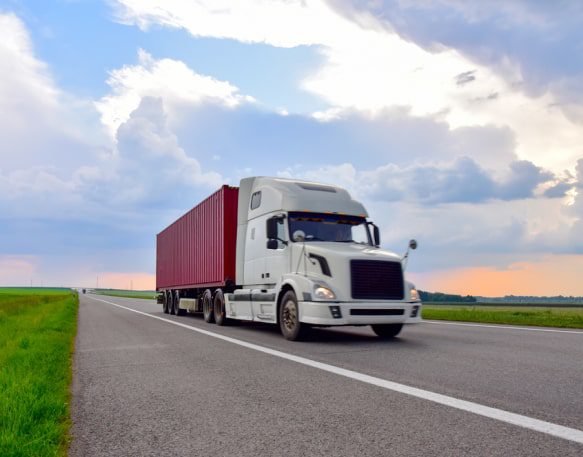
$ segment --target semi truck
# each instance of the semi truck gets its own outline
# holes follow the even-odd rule
[[[411,239],[405,255],[399,256],[380,247],[380,230],[369,218],[366,208],[341,187],[300,180],[266,177],[251,177],[240,180],[239,188],[225,185],[160,232],[156,239],[156,289],[165,314],[203,313],[204,321],[221,326],[235,320],[262,322],[279,325],[283,337],[289,340],[302,340],[313,326],[356,326],[369,325],[379,338],[394,338],[406,324],[421,323],[421,302],[415,286],[404,278],[404,269],[410,249],[415,249],[417,243]]]

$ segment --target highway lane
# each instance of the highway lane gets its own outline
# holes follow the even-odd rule
[[[309,455],[582,455],[583,445],[374,386],[261,353],[82,296],[74,367],[73,398],[73,442],[70,455],[286,455],[303,453]],[[161,317],[323,363],[580,430],[583,429],[583,333],[536,332],[505,328],[450,326],[428,323],[405,329],[398,339],[388,342],[378,341],[368,328],[316,329],[310,342],[293,343],[283,340],[274,326],[247,324],[223,328],[206,324],[198,316],[164,316],[159,305],[147,300],[96,297]]]

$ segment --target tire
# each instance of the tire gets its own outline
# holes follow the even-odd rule
[[[175,294],[174,307],[175,305],[175,312],[174,314],[178,316],[184,315],[186,310],[182,309],[179,308],[179,305],[180,295],[179,291],[176,291]]]
[[[175,297],[174,291],[169,291],[168,294],[168,302],[169,314],[174,315],[175,313],[175,307],[174,303],[175,301],[174,297]]]
[[[291,341],[299,341],[305,338],[309,331],[309,325],[299,322],[299,305],[294,291],[290,290],[283,295],[279,308],[278,317],[281,332],[284,338]]]
[[[224,295],[221,289],[218,289],[215,293],[213,304],[213,311],[215,323],[219,326],[223,326],[227,324],[228,319],[226,317],[225,303],[224,299]]]
[[[386,339],[390,339],[396,337],[400,332],[402,330],[403,324],[377,324],[375,325],[371,325],[372,329],[376,334],[379,338]]]
[[[214,322],[214,317],[213,306],[212,293],[208,288],[203,294],[202,298],[203,304],[203,315],[205,322],[210,323]]]
[[[165,314],[169,314],[170,310],[169,309],[169,300],[168,293],[169,292],[165,291],[163,297],[163,311]]]

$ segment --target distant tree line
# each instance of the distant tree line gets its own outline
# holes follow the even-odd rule
[[[455,294],[447,294],[439,292],[429,292],[420,290],[419,292],[421,300],[425,302],[451,302],[474,303],[478,301],[474,296],[468,295],[464,296]]]
[[[583,303],[583,297],[579,296],[565,296],[561,295],[555,296],[522,296],[509,295],[502,297],[477,297],[479,302],[502,303],[508,302],[509,303]]]
[[[484,297],[480,296],[449,294],[438,292],[429,292],[419,290],[420,297],[422,301],[427,302],[458,303],[542,303],[583,303],[583,297],[579,296],[521,296],[509,295],[502,297]]]

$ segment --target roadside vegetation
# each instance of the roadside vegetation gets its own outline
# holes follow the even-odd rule
[[[70,385],[72,377],[72,355],[77,323],[78,295],[68,289],[0,288],[0,456],[43,456],[66,455],[69,438],[70,416]]]
[[[90,293],[112,296],[129,298],[150,299],[156,299],[157,295],[157,291],[143,291],[131,290],[109,289],[92,289]]]
[[[524,304],[517,306],[501,306],[483,305],[469,306],[457,304],[424,304],[422,314],[424,319],[435,320],[444,320],[514,325],[529,326],[540,326],[570,328],[583,328],[583,307],[564,307],[552,306],[546,307],[534,306],[530,307]]]

